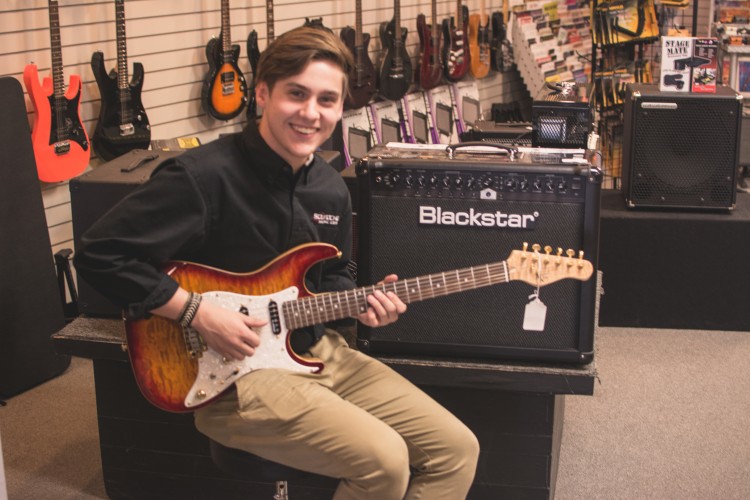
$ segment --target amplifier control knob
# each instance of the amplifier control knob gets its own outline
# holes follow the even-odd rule
[[[459,176],[454,180],[454,184],[456,188],[461,188],[463,184],[463,179]]]
[[[472,189],[474,188],[476,184],[475,180],[473,176],[469,176],[466,181],[466,187],[471,190]]]
[[[492,177],[488,176],[481,178],[481,186],[486,188],[487,187],[491,187],[494,183],[494,181]]]
[[[450,180],[451,179],[447,176],[445,176],[442,180],[442,184],[445,188],[449,188],[451,183]]]
[[[540,179],[535,179],[532,185],[532,189],[535,191],[541,191],[542,187],[542,184]]]
[[[432,187],[436,186],[438,182],[438,180],[437,176],[433,174],[430,178],[429,182]]]
[[[426,182],[425,176],[421,175],[417,178],[417,182],[418,186],[423,187],[425,186]]]
[[[383,180],[383,179],[381,175],[376,175],[374,180],[376,184],[381,184]]]
[[[566,187],[567,189],[567,184],[565,180],[559,180],[557,187],[559,191],[565,191]]]
[[[529,182],[525,179],[522,179],[519,184],[520,189],[521,191],[525,191],[528,190],[529,186]]]
[[[410,174],[405,177],[405,183],[408,187],[412,187],[414,183],[414,179],[412,175]]]
[[[548,180],[545,184],[545,190],[548,192],[554,192],[554,184],[552,180]]]
[[[517,181],[515,179],[509,178],[511,179],[507,179],[505,183],[505,187],[510,190],[511,190],[515,189],[517,185]]]
[[[394,186],[398,184],[401,179],[401,177],[399,174],[395,173],[391,175],[391,185],[393,185]]]

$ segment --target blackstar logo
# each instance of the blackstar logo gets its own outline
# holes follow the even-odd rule
[[[459,212],[455,212],[444,210],[440,207],[430,206],[419,206],[419,223],[425,225],[467,226],[490,227],[501,227],[525,229],[530,229],[534,227],[540,213],[527,214],[505,213],[500,211],[492,212],[485,212],[477,211],[472,208],[467,211]]]

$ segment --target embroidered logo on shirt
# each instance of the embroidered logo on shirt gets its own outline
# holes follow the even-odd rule
[[[313,216],[313,222],[320,225],[331,225],[336,226],[338,225],[340,216],[337,215],[314,213]]]

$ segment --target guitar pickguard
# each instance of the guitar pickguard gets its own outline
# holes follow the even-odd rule
[[[263,318],[269,322],[255,331],[260,335],[260,345],[255,349],[255,354],[240,361],[226,359],[208,346],[202,353],[198,353],[198,374],[192,387],[185,398],[185,407],[190,408],[201,405],[219,395],[240,378],[255,370],[266,368],[279,368],[299,372],[312,373],[320,371],[321,365],[312,361],[307,361],[294,353],[289,346],[289,332],[286,328],[280,304],[297,299],[300,290],[294,286],[272,294],[263,296],[251,296],[228,292],[217,291],[203,292],[203,300],[209,301],[227,309],[238,311],[256,318]],[[186,335],[197,335],[196,331],[188,331]]]

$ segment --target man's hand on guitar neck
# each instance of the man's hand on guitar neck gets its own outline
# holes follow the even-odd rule
[[[207,345],[228,359],[241,360],[247,356],[252,356],[260,343],[260,336],[252,329],[265,325],[266,321],[244,315],[238,312],[229,310],[207,301],[202,301],[199,306],[190,326],[198,331]],[[165,305],[153,310],[150,312],[173,320],[177,320],[189,296],[189,292],[180,288]]]
[[[359,321],[369,327],[375,327],[384,326],[394,322],[398,319],[399,315],[404,313],[407,307],[395,293],[389,291],[385,293],[377,289],[373,294],[367,296],[367,301],[369,306],[366,312],[358,316]],[[399,279],[395,273],[387,276],[378,284],[395,282]]]

